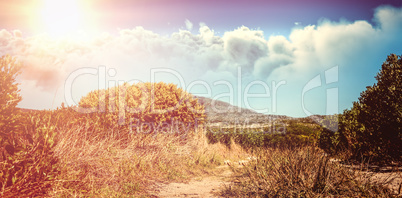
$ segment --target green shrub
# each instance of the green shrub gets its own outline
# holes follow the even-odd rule
[[[288,120],[281,124],[274,123],[269,125],[255,128],[241,126],[233,127],[235,126],[227,127],[211,127],[207,128],[206,135],[208,139],[209,143],[222,143],[230,147],[232,140],[245,148],[272,147],[284,147],[288,148],[293,147],[298,147],[315,144],[317,140],[317,132],[318,126],[317,124],[301,123],[295,120]]]
[[[27,197],[40,196],[44,195],[51,186],[51,181],[55,180],[58,174],[57,161],[52,152],[53,148],[56,143],[56,129],[53,123],[52,117],[49,113],[43,112],[31,113],[24,113],[18,110],[16,106],[21,99],[16,81],[16,77],[19,73],[21,65],[17,63],[16,59],[9,56],[4,56],[0,58],[0,148],[1,155],[0,160],[0,197]]]
[[[13,155],[15,152],[16,145],[18,145],[18,124],[17,122],[19,118],[18,111],[16,108],[17,104],[22,100],[21,96],[19,94],[18,84],[15,82],[16,78],[20,71],[21,65],[17,63],[16,59],[12,57],[7,55],[0,58],[0,134],[1,132],[0,141],[0,145],[6,150],[2,152],[3,161],[9,155]]]
[[[176,133],[181,132],[187,132],[193,130],[199,125],[204,124],[204,107],[198,103],[198,100],[191,95],[175,85],[160,82],[158,83],[139,83],[131,85],[127,84],[118,87],[110,88],[106,90],[97,90],[92,92],[80,99],[78,111],[82,112],[91,113],[97,113],[90,115],[96,123],[98,128],[102,128],[108,130],[117,126],[120,131],[135,131],[143,133],[172,132]]]
[[[257,159],[250,161],[240,168],[233,167],[234,175],[231,184],[226,185],[224,189],[219,192],[222,197],[396,197],[391,190],[386,187],[387,182],[380,182],[373,184],[373,175],[357,172],[338,163],[331,161],[329,157],[321,150],[315,147],[300,147],[298,148],[275,148],[261,149],[255,152]]]
[[[383,64],[381,69],[375,78],[378,82],[361,93],[359,101],[353,103],[353,107],[349,110],[345,110],[343,114],[339,116],[339,129],[335,134],[324,130],[320,134],[321,147],[328,151],[337,153],[342,150],[347,150],[353,158],[370,158],[377,161],[392,160],[402,160],[402,89],[402,58],[392,53]]]

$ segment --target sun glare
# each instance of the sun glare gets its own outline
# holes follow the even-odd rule
[[[85,19],[83,7],[81,5],[79,0],[44,0],[43,5],[41,12],[42,26],[44,31],[53,36],[64,36],[68,34],[74,33],[84,28],[85,23]]]

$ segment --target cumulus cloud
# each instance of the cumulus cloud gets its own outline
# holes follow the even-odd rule
[[[262,57],[268,56],[268,49],[267,42],[264,38],[263,32],[256,30],[251,30],[248,28],[243,26],[233,31],[225,33],[222,38],[224,42],[224,56],[227,61],[225,67],[226,69],[235,68],[240,66],[252,71],[255,62]]]
[[[237,72],[237,67],[241,67],[243,71],[261,79],[276,78],[293,78],[288,75],[300,76],[327,67],[336,65],[345,66],[352,60],[362,59],[362,54],[366,52],[365,57],[369,57],[379,52],[390,51],[389,45],[398,50],[392,53],[401,53],[402,40],[400,38],[402,31],[402,8],[386,7],[380,7],[375,10],[374,20],[377,24],[371,24],[366,21],[342,22],[322,21],[318,24],[294,28],[288,37],[277,35],[266,38],[262,30],[254,30],[243,26],[231,31],[227,31],[221,36],[216,35],[213,29],[202,23],[197,34],[190,32],[194,26],[189,20],[185,20],[186,30],[180,30],[166,37],[140,27],[121,30],[118,35],[112,35],[105,33],[92,38],[83,40],[75,39],[53,39],[43,35],[24,37],[23,33],[18,30],[14,31],[0,30],[0,55],[9,54],[18,57],[25,65],[21,78],[32,82],[43,90],[52,91],[63,84],[68,75],[76,69],[84,67],[96,67],[100,65],[115,67],[118,73],[123,73],[126,77],[133,76],[141,76],[152,68],[166,67],[174,69],[193,80],[209,72]]]
[[[382,30],[387,31],[392,31],[401,32],[402,20],[402,6],[401,8],[397,8],[390,6],[381,6],[376,9],[375,16],[375,20],[380,26]]]
[[[260,77],[265,77],[269,76],[272,71],[279,67],[288,65],[292,63],[294,58],[293,51],[294,51],[293,46],[284,36],[271,36],[267,42],[268,44],[268,51],[269,51],[268,55],[262,58],[258,59],[255,64],[254,75]]]

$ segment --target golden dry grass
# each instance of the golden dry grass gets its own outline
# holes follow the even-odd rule
[[[62,166],[61,172],[48,196],[55,197],[84,197],[88,196],[103,197],[117,197],[148,196],[158,182],[186,181],[192,176],[212,173],[213,167],[223,164],[224,159],[240,159],[247,155],[240,146],[233,145],[230,149],[221,144],[209,145],[202,130],[185,134],[130,134],[123,137],[116,132],[110,132],[99,135],[82,126],[73,128],[60,132],[60,138],[54,153],[60,160],[59,162]]]
[[[232,184],[227,186],[221,191],[220,195],[226,197],[393,197],[398,195],[392,193],[392,191],[385,187],[384,183],[373,183],[373,179],[372,175],[360,173],[331,160],[324,152],[317,148],[311,147],[304,147],[295,149],[273,148],[262,149],[255,152],[257,160],[251,161],[242,168],[238,169],[234,168],[235,174]]]

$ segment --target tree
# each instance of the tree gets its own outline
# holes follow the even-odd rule
[[[13,145],[15,145],[14,131],[16,130],[17,125],[16,120],[17,122],[16,108],[17,104],[23,99],[19,94],[18,83],[16,83],[16,77],[20,72],[21,66],[16,59],[8,55],[0,57],[0,145],[5,147],[6,151],[11,155],[14,153],[14,149]]]
[[[47,188],[51,187],[51,180],[55,179],[60,170],[57,162],[58,158],[53,153],[53,148],[56,143],[56,127],[52,120],[57,118],[56,113],[39,111],[35,112],[24,113],[20,111],[16,107],[22,98],[19,94],[18,84],[15,79],[20,73],[21,65],[16,59],[8,55],[0,57],[0,193],[1,197],[31,197],[44,196]]]
[[[402,134],[402,58],[392,53],[383,64],[381,69],[375,78],[378,82],[372,86],[368,87],[366,91],[362,92],[359,101],[361,105],[361,110],[356,120],[364,125],[364,132],[370,144],[370,148],[367,148],[368,154],[372,154],[382,156],[389,156],[393,158],[401,156]]]
[[[325,144],[327,150],[335,151],[348,150],[354,158],[367,157],[378,160],[390,159],[393,160],[401,160],[402,152],[402,56],[391,54],[382,65],[380,72],[376,76],[377,83],[372,86],[368,86],[367,89],[360,94],[359,101],[353,103],[353,107],[349,110],[345,110],[343,114],[339,116],[339,128],[337,132],[333,134],[328,139],[328,134],[320,134],[320,140]],[[332,147],[339,144],[338,148],[327,148]],[[331,144],[328,143],[330,138]]]

